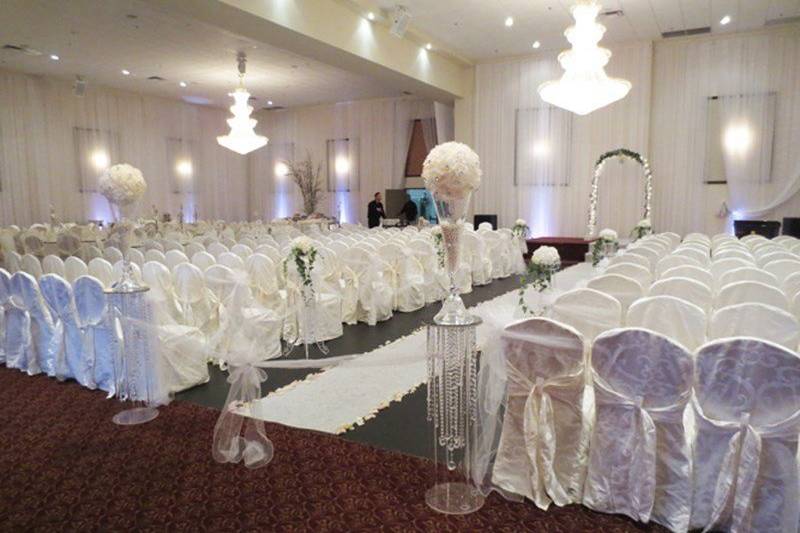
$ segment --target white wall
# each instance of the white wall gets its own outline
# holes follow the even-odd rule
[[[772,179],[764,185],[755,206],[769,204],[769,197],[800,182],[800,78],[800,26],[796,25],[749,33],[719,35],[608,46],[614,52],[607,70],[610,75],[629,79],[634,87],[625,99],[584,117],[574,116],[571,155],[572,180],[568,186],[515,186],[513,182],[515,149],[515,111],[520,108],[544,106],[536,89],[541,82],[561,76],[555,51],[476,65],[475,74],[475,96],[471,114],[468,99],[456,104],[456,131],[466,141],[472,136],[484,170],[484,183],[475,198],[475,212],[499,214],[501,224],[509,226],[518,215],[527,219],[536,235],[584,235],[593,167],[598,155],[610,149],[623,147],[638,151],[650,159],[654,180],[653,217],[657,229],[682,232],[699,231],[714,233],[730,228],[730,219],[716,216],[725,200],[732,210],[746,211],[747,198],[729,199],[728,186],[703,184],[705,153],[705,106],[708,96],[745,93],[749,90],[778,92],[779,98],[775,135]],[[625,235],[641,216],[643,200],[641,173],[633,163],[619,164],[606,164],[600,186],[598,229],[609,226]],[[800,193],[759,218],[779,219],[783,216],[800,215]]]
[[[186,206],[187,216],[193,215],[193,201],[200,217],[239,220],[247,217],[246,205],[248,177],[248,159],[218,146],[215,137],[226,130],[226,110],[196,106],[177,101],[91,86],[84,97],[74,97],[71,83],[57,79],[0,71],[0,224],[27,224],[48,220],[50,204],[54,206],[57,215],[65,220],[111,219],[107,202],[96,193],[80,192],[77,157],[88,157],[77,152],[72,129],[78,127],[117,131],[120,141],[119,160],[110,163],[127,162],[141,169],[148,182],[148,190],[139,210],[149,210],[153,204],[161,211],[176,214],[182,205]],[[166,138],[180,138],[194,142],[193,176],[183,193],[175,194],[171,174],[174,162],[168,160]]]

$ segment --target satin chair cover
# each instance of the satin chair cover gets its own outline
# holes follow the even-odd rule
[[[759,303],[743,303],[720,308],[712,315],[709,327],[709,339],[745,336],[771,342],[782,346],[790,350],[797,351],[800,340],[800,323],[794,315],[782,309]]]
[[[709,287],[696,280],[685,278],[678,277],[659,280],[650,287],[649,296],[672,296],[684,300],[701,308],[705,313],[709,313],[713,307],[714,299],[712,291]]]
[[[23,331],[22,335],[29,335],[30,340],[23,339],[23,347],[31,346],[33,350],[29,350],[25,369],[30,376],[44,371],[50,377],[57,375],[56,361],[59,348],[59,339],[52,318],[35,279],[25,272],[15,272],[11,279],[12,293],[12,303],[19,308],[27,312],[30,322],[28,332]]]
[[[54,255],[48,255],[43,258],[42,263],[42,269],[44,274],[56,274],[64,278],[66,277],[65,268],[63,260],[59,257]]]
[[[743,281],[754,281],[766,284],[780,289],[781,284],[773,274],[761,269],[753,267],[744,267],[732,270],[725,273],[721,276],[719,286],[723,287],[732,283]]]
[[[714,260],[719,260],[729,258],[737,258],[752,263],[755,267],[756,260],[749,251],[745,249],[727,247],[714,252],[713,257]]]
[[[441,269],[434,245],[424,238],[414,238],[408,242],[407,248],[417,259],[422,266],[424,275],[423,288],[426,304],[429,304],[441,300],[445,295],[445,290],[439,281]],[[490,282],[491,280],[491,269],[486,273]]]
[[[597,290],[613,297],[621,304],[623,317],[627,312],[627,310],[631,303],[644,295],[644,290],[639,282],[631,278],[617,274],[605,274],[592,279],[587,284],[588,288]]]
[[[5,336],[3,340],[6,366],[30,373],[32,375],[39,373],[40,369],[31,333],[31,319],[24,303],[16,291],[14,277],[17,273],[10,276],[0,269],[0,301],[4,301]]]
[[[607,330],[620,327],[622,323],[622,306],[616,298],[605,293],[590,288],[584,288],[573,290],[562,294],[556,299],[551,308],[551,317],[556,320],[572,327],[581,333],[586,342],[590,344],[601,333]]]
[[[619,263],[606,267],[605,274],[617,274],[634,279],[645,289],[649,287],[653,281],[653,276],[649,268],[633,264]]]
[[[196,253],[205,252],[205,247],[201,243],[197,242],[190,242],[184,248],[185,253],[188,257],[193,258]]]
[[[713,290],[714,285],[714,278],[708,270],[698,267],[690,265],[684,265],[671,268],[665,271],[661,274],[660,279],[666,279],[679,277],[691,279],[700,283]]]
[[[638,255],[646,259],[649,263],[648,267],[651,271],[655,272],[656,266],[663,256],[661,253],[652,249],[641,246],[637,246],[635,247],[629,248],[625,254]]]
[[[776,250],[757,257],[757,264],[763,268],[771,263],[778,261],[787,261],[800,262],[800,257],[789,251],[785,250]],[[794,272],[798,271],[798,267],[795,267]]]
[[[74,235],[66,233],[60,233],[56,239],[56,245],[58,253],[63,257],[69,257],[79,253],[81,244],[79,235]]]
[[[509,252],[509,248],[508,244],[501,235],[495,232],[483,230],[479,227],[478,236],[483,239],[486,247],[486,253],[491,257],[492,269],[492,277],[495,279],[506,278],[512,274],[512,261]]]
[[[245,267],[244,262],[240,256],[231,252],[225,252],[217,255],[217,263],[225,266],[231,269],[240,271],[244,271]]]
[[[726,272],[740,268],[753,266],[752,262],[739,258],[726,258],[712,261],[710,268],[711,273],[715,280],[720,280],[721,276]],[[714,288],[719,289],[721,286],[718,281]]]
[[[692,405],[697,426],[693,450],[693,496],[690,527],[736,532],[797,532],[800,515],[800,497],[798,493],[798,433],[800,429],[800,359],[797,354],[772,343],[749,338],[738,338],[711,342],[698,350],[695,393]]]
[[[607,331],[596,339],[592,351],[592,374],[595,396],[595,416],[583,502],[587,506],[598,511],[623,514],[642,522],[656,521],[674,531],[686,531],[690,516],[691,486],[690,448],[685,433],[683,418],[685,407],[690,399],[693,374],[692,355],[679,345],[654,332],[633,328]]]
[[[30,253],[26,253],[26,254],[22,256],[20,267],[21,270],[31,275],[36,279],[40,278],[43,274],[43,270],[40,262],[38,258]]]
[[[424,269],[413,253],[393,243],[387,243],[381,248],[380,255],[390,266],[393,272],[393,285],[395,297],[394,302],[394,308],[402,312],[412,312],[425,306],[425,297],[423,292],[424,284]]]
[[[118,353],[120,340],[112,321],[102,283],[97,279],[87,275],[79,278],[74,282],[74,294],[78,323],[81,332],[82,350],[82,356],[86,367],[90,369],[91,381],[100,389],[107,392],[109,398],[114,396],[116,391],[115,384],[115,363]]]
[[[540,508],[546,510],[551,502],[561,506],[581,501],[587,456],[587,434],[583,431],[584,417],[582,409],[585,384],[584,343],[579,331],[546,318],[533,318],[511,324],[505,328],[501,340],[506,365],[507,389],[502,430],[492,473],[492,483],[501,489],[530,498]]]
[[[763,267],[766,271],[774,275],[781,284],[791,275],[800,272],[800,257],[795,257],[795,259],[782,259],[771,262],[767,264]]]
[[[89,262],[88,267],[89,274],[97,279],[108,289],[112,286],[114,279],[113,266],[106,260],[102,258],[94,258]]]
[[[235,254],[239,256],[242,260],[246,260],[249,256],[253,254],[253,249],[247,245],[239,243],[231,248],[230,252]]]
[[[202,271],[204,271],[216,263],[216,257],[205,251],[201,251],[194,254],[191,259],[192,264],[196,266]]]
[[[6,270],[11,274],[13,274],[21,269],[22,257],[20,254],[13,250],[5,252],[5,262]]]
[[[73,283],[80,277],[89,274],[88,267],[84,261],[78,257],[69,257],[64,261],[65,278],[68,282]]]
[[[342,303],[341,295],[338,290],[338,281],[331,281],[333,267],[330,257],[318,252],[311,274],[315,302],[312,315],[308,317],[313,329],[308,340],[312,342],[328,341],[343,336]],[[305,310],[301,288],[302,283],[295,264],[290,260],[287,266],[287,302],[288,314],[295,319],[288,322],[287,334],[292,338],[298,333],[303,340],[305,336],[303,317]],[[296,323],[298,329],[293,328]]]
[[[144,255],[145,262],[155,261],[167,265],[166,257],[164,253],[160,250],[154,248],[152,249],[147,249]]]
[[[10,299],[11,295],[11,285],[10,287],[11,274],[4,269],[0,268],[0,364],[5,363],[6,357],[6,326],[7,314],[11,307]]]
[[[175,294],[180,305],[181,313],[179,320],[180,324],[199,328],[206,335],[212,334],[218,326],[218,316],[216,309],[218,304],[206,287],[203,272],[197,267],[189,263],[180,263],[173,272],[173,281]]]
[[[621,254],[611,257],[608,262],[608,266],[619,264],[633,264],[638,265],[646,269],[650,270],[650,261],[646,258],[640,255],[621,253]]]
[[[130,262],[136,265],[141,268],[145,262],[144,254],[139,250],[134,248],[128,249],[128,258]]]
[[[391,282],[391,268],[374,253],[360,248],[353,248],[343,259],[344,263],[350,268],[356,277],[359,292],[358,305],[358,321],[373,325],[380,321],[388,320],[393,314],[393,305],[394,297]]]
[[[42,277],[39,282],[42,295],[50,310],[54,325],[54,340],[57,341],[55,367],[55,375],[60,379],[73,378],[86,388],[95,389],[95,384],[91,369],[84,358],[83,353],[83,346],[77,311],[72,286],[57,274],[49,274]]]
[[[117,262],[122,260],[123,258],[122,252],[117,248],[113,246],[107,246],[103,252],[103,258],[107,260],[112,265]]]
[[[180,264],[189,262],[189,259],[183,251],[175,249],[171,249],[166,252],[165,255],[166,266],[172,271],[174,270],[176,266]]]
[[[732,305],[744,303],[760,303],[773,306],[783,310],[789,311],[789,303],[788,299],[784,293],[775,287],[754,281],[743,281],[730,284],[721,288],[715,299],[715,307],[720,308]]]
[[[704,343],[706,339],[707,317],[706,312],[698,306],[676,297],[662,295],[643,298],[633,303],[628,310],[625,324],[629,327],[644,328],[658,333],[678,342],[691,352]]]
[[[206,247],[206,250],[216,258],[218,258],[220,254],[224,253],[229,252],[228,247],[223,244],[219,242],[214,242]]]

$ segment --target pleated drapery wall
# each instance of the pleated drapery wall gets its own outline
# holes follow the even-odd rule
[[[607,68],[608,74],[630,80],[634,86],[626,99],[583,117],[572,115],[567,121],[538,97],[537,85],[562,74],[553,51],[524,58],[481,64],[476,67],[474,141],[483,166],[485,185],[475,196],[475,212],[499,214],[501,225],[511,225],[518,215],[528,220],[535,235],[584,235],[593,167],[598,157],[607,150],[625,147],[649,157],[654,177],[653,219],[657,229],[681,232],[700,231],[711,233],[729,230],[732,218],[779,218],[800,214],[800,111],[800,24],[755,32],[692,37],[609,46],[614,54]],[[608,162],[600,179],[598,225],[626,234],[641,217],[644,197],[641,169],[633,163]],[[714,156],[727,171],[721,179],[707,176]],[[730,158],[729,150],[748,151],[746,162],[740,155]],[[708,129],[716,119],[719,133]],[[748,129],[741,129],[742,116]]]
[[[0,71],[0,224],[28,224],[48,220],[51,204],[59,218],[70,221],[111,220],[107,201],[95,192],[97,176],[107,164],[126,162],[142,170],[148,182],[148,190],[139,212],[151,211],[153,204],[161,212],[176,214],[182,209],[186,220],[191,220],[196,212],[199,217],[238,220],[247,218],[246,202],[248,175],[247,159],[217,145],[215,137],[226,129],[227,110],[192,105],[178,101],[104,88],[89,87],[83,97],[74,96],[71,83],[59,79]]]

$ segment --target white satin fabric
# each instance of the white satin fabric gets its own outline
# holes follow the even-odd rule
[[[642,522],[655,521],[675,531],[685,531],[689,522],[691,490],[690,451],[684,428],[683,413],[691,395],[693,365],[691,354],[679,345],[658,334],[642,329],[609,330],[596,338],[592,352],[592,374],[595,398],[595,417],[583,503],[592,509],[612,513],[620,513]]]
[[[78,316],[71,285],[58,275],[54,274],[49,274],[42,277],[39,281],[42,294],[49,307],[54,323],[54,341],[57,342],[55,366],[55,375],[61,379],[73,378],[83,386],[94,389],[95,385],[91,370],[83,356],[83,343],[78,321]]]
[[[613,297],[597,290],[585,288],[579,288],[565,293],[557,297],[551,309],[552,318],[569,325],[578,330],[583,336],[589,346],[599,334],[610,329],[622,326],[622,317],[621,304]]]
[[[82,276],[74,282],[74,295],[79,327],[81,332],[82,340],[82,353],[85,366],[91,371],[87,379],[98,388],[107,392],[110,398],[115,394],[115,365],[119,342],[119,338],[108,308],[106,296],[102,285],[97,279],[90,276]]]
[[[505,328],[501,339],[507,374],[507,394],[503,427],[492,474],[492,481],[497,487],[529,498],[540,508],[546,510],[551,502],[561,506],[581,501],[587,454],[587,443],[584,416],[582,408],[585,385],[584,340],[578,331],[545,318],[533,318],[511,324]]]
[[[661,334],[681,344],[688,350],[692,352],[706,341],[707,316],[704,310],[693,304],[675,297],[662,295],[643,298],[638,300],[632,304],[628,311],[626,319],[626,326],[644,328]]]
[[[691,527],[735,532],[797,532],[800,515],[797,456],[800,427],[800,356],[772,343],[745,338],[709,342],[697,353],[696,392],[692,406],[696,420],[696,435],[693,454],[694,459]]]

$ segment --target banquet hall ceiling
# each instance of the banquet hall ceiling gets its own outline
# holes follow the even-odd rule
[[[447,48],[464,57],[475,60],[531,53],[533,41],[541,42],[541,50],[559,50],[568,47],[562,31],[573,22],[569,10],[575,0],[374,0],[383,10],[392,10],[396,4],[406,5],[412,15],[411,28],[430,36],[435,46]],[[711,33],[743,31],[762,27],[769,21],[800,16],[800,0],[599,0],[604,12],[621,10],[623,15],[600,17],[600,21],[608,28],[603,43],[642,40],[656,40],[661,38],[663,33],[711,26]],[[503,22],[509,16],[514,18],[513,26],[507,28]],[[720,21],[726,15],[732,18],[729,24],[721,26]],[[363,0],[362,5],[366,7],[371,0]]]
[[[81,74],[89,83],[174,98],[182,98],[217,106],[229,106],[233,101],[226,95],[237,85],[236,50],[245,50],[248,55],[246,87],[257,100],[252,104],[256,108],[268,107],[267,101],[283,107],[401,95],[401,91],[372,77],[353,73],[267,44],[240,37],[222,29],[166,10],[153,3],[139,0],[0,0],[0,44],[26,45],[42,53],[36,56],[0,48],[0,68],[54,76],[70,80]],[[163,81],[147,80],[152,76],[159,76]],[[51,53],[60,56],[58,61],[50,59]],[[122,75],[123,68],[131,75]]]

